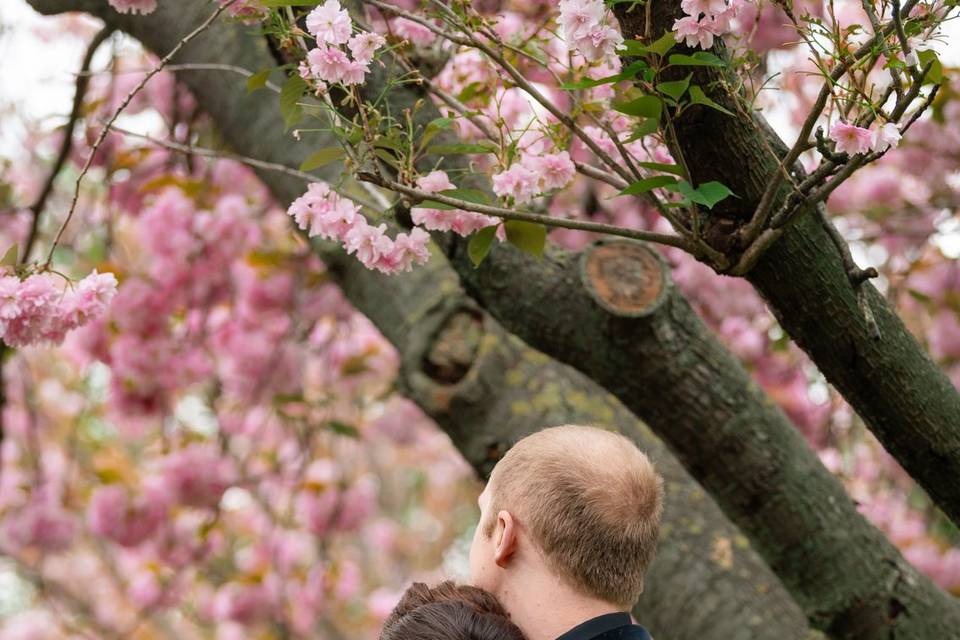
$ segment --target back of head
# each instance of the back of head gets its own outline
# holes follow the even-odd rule
[[[585,595],[622,606],[632,606],[643,590],[643,577],[655,553],[662,507],[662,480],[645,454],[626,438],[616,433],[592,427],[569,425],[541,430],[521,440],[498,463],[490,478],[490,517],[483,525],[491,534],[498,511],[506,510],[516,518],[542,553],[552,571]]]
[[[491,594],[481,589],[467,586],[460,586],[448,581],[431,588],[424,584],[417,583],[410,587],[385,622],[379,640],[525,640],[521,631],[512,623],[500,602]]]

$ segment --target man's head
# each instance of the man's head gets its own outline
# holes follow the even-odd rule
[[[481,517],[469,557],[474,584],[499,595],[511,589],[521,571],[544,570],[583,596],[624,607],[632,606],[642,591],[644,574],[654,555],[662,509],[662,480],[646,456],[628,439],[616,433],[586,426],[560,426],[539,431],[518,442],[496,466],[480,499]]]

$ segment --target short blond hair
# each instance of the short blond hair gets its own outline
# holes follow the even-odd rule
[[[663,500],[663,481],[646,455],[622,435],[594,427],[566,425],[542,430],[519,441],[494,468],[489,481],[490,507],[488,521],[483,524],[486,535],[492,535],[499,511],[507,510],[529,534],[555,572],[573,587],[590,596],[623,606],[632,606],[643,590],[644,575],[656,551]]]

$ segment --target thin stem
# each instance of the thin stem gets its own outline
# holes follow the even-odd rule
[[[74,97],[70,113],[63,132],[63,136],[57,156],[49,175],[34,203],[29,208],[32,215],[31,224],[20,259],[20,264],[26,264],[37,238],[41,216],[46,203],[53,190],[53,186],[73,147],[73,136],[76,125],[80,118],[83,101],[89,82],[88,71],[95,53],[100,46],[114,31],[113,26],[105,26],[93,38],[86,49],[76,81]]]
[[[113,130],[122,134],[141,139],[150,143],[179,153],[190,154],[215,159],[226,159],[235,161],[255,168],[282,173],[309,183],[318,181],[318,177],[285,165],[212,149],[179,143],[168,140],[162,140],[148,135],[130,131],[114,125]],[[375,211],[385,207],[361,199],[333,188],[340,195],[370,209]]]
[[[357,175],[359,180],[370,182],[387,189],[407,196],[413,200],[414,204],[425,201],[433,201],[463,210],[479,213],[503,219],[537,223],[555,227],[586,231],[657,243],[690,251],[689,242],[680,236],[628,229],[608,224],[565,219],[545,215],[470,202],[436,193],[430,193],[412,188],[392,180],[367,172],[363,172]]]
[[[55,237],[43,267],[44,270],[48,269],[61,239],[75,212],[79,198],[82,181],[91,167],[94,157],[110,131],[115,121],[132,100],[145,86],[150,79],[162,70],[169,62],[184,46],[211,26],[220,15],[238,0],[230,0],[220,6],[199,26],[178,42],[176,46],[152,69],[147,73],[141,81],[125,98],[112,115],[101,131],[93,146],[81,171],[76,180],[73,197],[66,217]]]

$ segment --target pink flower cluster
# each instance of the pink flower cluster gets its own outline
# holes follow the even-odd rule
[[[687,15],[683,18],[675,20],[674,31],[679,40],[683,39],[688,47],[699,47],[703,49],[710,49],[714,43],[714,38],[723,36],[733,30],[733,22],[738,16],[744,5],[744,0],[682,0],[681,7]]]
[[[560,21],[568,46],[579,51],[584,58],[591,62],[602,61],[612,56],[617,48],[623,43],[623,38],[613,19],[601,0],[560,0]]]
[[[576,171],[575,166],[566,150],[557,153],[535,156],[524,156],[519,163],[512,164],[507,170],[492,176],[494,193],[502,197],[512,197],[518,205],[524,203],[540,193],[564,187],[572,180]]]
[[[149,14],[156,10],[157,4],[157,0],[109,0],[109,4],[117,11],[124,14],[130,13]]]
[[[5,514],[0,525],[0,550],[6,552],[17,551],[26,547],[32,547],[48,552],[63,551],[71,546],[77,531],[77,519],[65,509],[59,497],[48,484],[33,491],[25,504]]]
[[[424,264],[429,258],[428,242],[430,235],[417,226],[408,233],[400,233],[394,240],[385,234],[387,225],[371,226],[354,203],[342,197],[323,183],[312,183],[305,194],[291,204],[288,211],[300,229],[307,231],[308,235],[341,242],[348,254],[353,254],[368,268],[389,274],[410,270],[414,264]]]
[[[385,44],[384,38],[378,34],[370,32],[363,32],[352,35],[352,21],[347,11],[342,9],[338,0],[328,0],[322,5],[317,7],[307,16],[306,25],[309,32],[315,36],[318,46],[307,53],[307,58],[300,66],[300,75],[306,79],[315,79],[324,83],[339,83],[345,85],[357,85],[363,82],[376,51]],[[352,60],[342,46],[347,45]]]
[[[838,121],[830,127],[829,137],[836,143],[836,151],[853,155],[860,153],[875,152],[882,152],[898,145],[901,138],[900,131],[895,123],[887,123],[872,130]]]
[[[121,485],[113,484],[98,488],[92,495],[87,512],[87,518],[90,529],[93,533],[111,540],[124,547],[131,547],[139,545],[154,535],[166,518],[168,506],[165,491],[159,486],[150,487],[142,495],[134,497]]]
[[[414,223],[420,225],[429,230],[446,231],[452,231],[462,236],[466,236],[480,229],[498,224],[500,219],[476,213],[460,210],[443,210],[421,207],[412,208],[411,214]],[[420,177],[416,183],[419,190],[432,194],[456,188],[444,171],[436,170],[424,176]]]
[[[112,273],[99,274],[95,270],[72,288],[61,289],[55,276],[44,273],[32,275],[23,280],[11,275],[0,276],[0,337],[8,346],[21,347],[39,343],[60,344],[68,332],[81,326],[101,315],[110,303],[117,290],[117,281]]]

